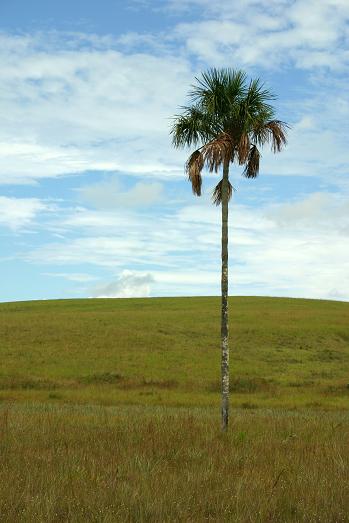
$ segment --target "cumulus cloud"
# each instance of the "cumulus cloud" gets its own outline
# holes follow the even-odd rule
[[[150,295],[151,284],[155,281],[152,275],[148,273],[140,273],[128,270],[123,270],[121,274],[117,280],[95,288],[90,295],[95,298],[124,298],[147,297]]]

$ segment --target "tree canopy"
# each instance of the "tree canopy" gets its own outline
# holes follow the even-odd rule
[[[239,70],[211,68],[198,77],[189,94],[190,104],[181,108],[183,113],[175,116],[171,131],[174,146],[178,148],[194,146],[196,150],[191,154],[186,164],[186,168],[194,194],[200,196],[202,181],[201,172],[205,165],[212,172],[217,172],[224,163],[236,163],[244,166],[243,175],[248,178],[254,178],[259,174],[260,148],[269,143],[273,152],[279,152],[286,143],[286,134],[287,124],[275,118],[275,110],[271,104],[275,97],[258,78],[249,81],[245,73]],[[221,181],[214,190],[213,201],[218,205],[221,201]],[[229,184],[229,198],[232,189]]]

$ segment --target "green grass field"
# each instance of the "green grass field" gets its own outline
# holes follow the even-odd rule
[[[163,298],[162,299],[72,300],[0,304],[0,342],[1,346],[0,395],[1,400],[18,400],[84,403],[108,405],[127,404],[179,406],[219,406],[220,372],[219,321],[220,307],[218,298]],[[230,298],[230,327],[232,405],[238,407],[256,407],[346,409],[349,405],[349,303],[309,300],[262,298]]]
[[[219,376],[220,372],[219,323],[220,303],[218,298],[72,300],[0,304],[0,472],[0,523],[79,523],[92,522],[173,523],[229,522],[246,523],[349,523],[349,303],[269,298],[231,298],[230,303],[231,325],[231,397],[232,405],[230,430],[224,434],[220,430]]]

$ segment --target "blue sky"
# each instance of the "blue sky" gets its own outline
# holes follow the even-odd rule
[[[43,0],[3,0],[0,7],[1,80],[0,89],[0,260],[1,274],[0,301],[79,297],[96,297],[216,295],[220,292],[220,211],[209,202],[217,177],[206,173],[202,198],[194,198],[184,173],[184,163],[189,152],[173,150],[169,136],[170,119],[186,101],[186,95],[195,77],[210,66],[242,68],[252,77],[260,76],[277,95],[276,105],[279,118],[291,124],[287,149],[277,156],[265,149],[258,180],[243,180],[239,166],[232,167],[232,182],[236,190],[230,206],[230,294],[286,296],[349,300],[349,175],[348,141],[349,122],[348,75],[349,57],[349,5],[346,0],[296,1],[276,0],[215,0],[163,0],[47,2]]]

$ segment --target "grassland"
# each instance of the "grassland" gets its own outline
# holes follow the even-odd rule
[[[86,523],[230,522],[243,523],[349,523],[349,303],[263,298],[234,298],[230,300],[232,409],[230,431],[224,434],[220,431],[219,408],[219,300],[215,298],[100,300],[77,300],[0,304],[0,523]]]
[[[215,298],[165,298],[161,299],[73,300],[0,304],[0,348],[1,352],[0,383],[0,399],[10,401],[14,400],[112,405],[128,404],[180,406],[217,406],[219,402],[220,351],[219,346],[219,300]],[[232,404],[237,407],[256,407],[346,409],[349,405],[349,303],[323,301],[265,298],[231,298],[231,372]]]
[[[284,412],[240,409],[233,411],[233,430],[224,435],[217,426],[218,416],[210,409],[188,409],[169,407],[114,407],[31,405],[0,406],[1,451],[0,456],[0,519],[2,523],[119,522],[143,523],[202,522],[268,522],[337,523],[349,521],[349,413],[330,412],[326,414],[303,411]]]

